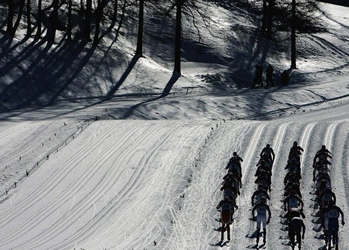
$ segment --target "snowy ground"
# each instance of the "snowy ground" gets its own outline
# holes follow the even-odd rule
[[[120,89],[108,101],[101,96],[108,83],[92,90],[94,97],[78,96],[61,96],[50,105],[38,108],[34,105],[19,109],[0,113],[0,155],[2,162],[0,169],[0,250],[83,249],[87,250],[110,249],[251,249],[256,245],[252,235],[256,227],[251,219],[251,196],[255,190],[254,173],[259,154],[266,143],[270,143],[276,154],[272,179],[271,201],[272,218],[268,230],[266,249],[290,249],[282,217],[283,179],[286,173],[285,167],[289,150],[295,140],[303,147],[301,184],[305,210],[307,231],[303,249],[322,249],[324,241],[314,216],[315,212],[312,176],[312,160],[317,151],[324,143],[333,153],[331,173],[333,189],[337,196],[337,203],[347,216],[349,212],[349,174],[348,170],[349,124],[349,69],[349,21],[346,8],[323,4],[328,16],[325,20],[330,32],[306,36],[301,39],[304,45],[295,76],[299,79],[286,87],[275,87],[266,89],[232,88],[225,91],[213,91],[211,85],[231,70],[228,65],[214,63],[183,62],[183,73],[170,96],[160,98],[161,90],[171,78],[171,71],[147,57],[140,58]],[[243,188],[237,202],[238,206],[232,230],[232,241],[219,246],[219,214],[215,208],[222,196],[219,190],[226,164],[233,151],[239,152],[243,159]],[[349,249],[349,231],[346,225],[340,228],[340,249]],[[1,74],[1,80],[10,85],[22,63],[10,68],[9,74]],[[76,81],[89,79],[89,69],[84,68]],[[111,74],[117,75],[128,66],[123,65]],[[247,14],[242,12],[238,21],[242,22]],[[103,63],[99,71],[108,71]],[[8,103],[2,103],[2,109],[8,108]],[[139,82],[143,83],[141,91],[137,86]],[[286,59],[279,58],[278,63]]]

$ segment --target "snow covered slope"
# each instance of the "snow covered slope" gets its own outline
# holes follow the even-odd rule
[[[277,153],[273,171],[271,197],[272,219],[268,228],[267,249],[289,249],[288,242],[282,221],[282,208],[283,181],[288,152],[294,140],[305,149],[302,159],[302,192],[304,196],[307,232],[304,247],[308,249],[318,249],[324,245],[317,230],[319,225],[313,222],[315,213],[312,177],[312,159],[323,143],[333,152],[331,176],[338,203],[345,214],[349,213],[347,194],[349,190],[348,175],[348,118],[343,119],[349,107],[340,107],[269,121],[221,121],[198,120],[182,121],[178,120],[166,121],[97,121],[92,123],[77,137],[66,146],[54,153],[38,168],[20,183],[18,188],[10,190],[8,198],[1,204],[0,227],[0,249],[113,249],[214,249],[219,239],[218,224],[219,213],[214,209],[222,195],[219,190],[227,160],[234,150],[243,156],[243,187],[238,202],[239,206],[232,229],[232,241],[225,245],[226,249],[244,249],[254,246],[254,239],[250,237],[254,231],[254,222],[250,221],[251,213],[250,197],[255,189],[254,173],[261,149],[269,142]],[[17,127],[16,131],[6,130],[1,133],[3,138],[16,135],[20,138],[30,127],[25,130]],[[341,229],[341,249],[347,249],[348,230]]]

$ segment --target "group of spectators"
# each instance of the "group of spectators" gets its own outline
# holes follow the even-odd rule
[[[270,87],[275,86],[275,83],[273,78],[274,70],[271,64],[270,66],[270,63],[266,69],[265,79],[265,83],[264,85],[263,76],[263,67],[259,64],[258,63],[255,67],[255,76],[252,88],[259,86],[262,87]],[[285,70],[281,73],[280,80],[281,85],[288,85],[290,79],[289,74],[287,70]]]

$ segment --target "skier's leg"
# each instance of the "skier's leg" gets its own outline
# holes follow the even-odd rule
[[[257,230],[257,233],[256,236],[257,234],[256,241],[257,246],[259,243],[260,232],[258,228]]]
[[[330,227],[328,230],[328,235],[327,239],[328,243],[328,249],[331,249],[331,244],[332,234],[332,230]]]
[[[336,250],[338,247],[338,230],[334,230],[333,235],[333,246],[336,246]]]
[[[257,215],[257,245],[259,241],[259,238],[261,235],[260,231],[262,222],[263,222],[263,217],[261,215]]]
[[[293,250],[295,246],[294,241],[294,230],[293,230],[291,225],[289,223],[289,227],[288,232],[289,238],[291,245],[291,246]]]
[[[221,233],[221,240],[223,243],[224,238],[225,224],[226,223],[222,222]]]
[[[230,241],[230,226],[231,225],[227,224],[227,240]]]
[[[299,231],[297,231],[297,238],[298,248],[301,249],[301,242],[302,244],[301,239],[301,232]]]
[[[266,241],[266,228],[264,228],[263,233],[263,242],[265,245]]]

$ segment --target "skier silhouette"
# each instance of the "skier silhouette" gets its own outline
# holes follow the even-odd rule
[[[259,242],[260,232],[261,226],[262,224],[263,230],[263,242],[265,245],[266,241],[266,225],[269,224],[271,216],[271,212],[269,206],[266,204],[267,200],[264,196],[262,199],[261,197],[261,202],[257,204],[253,207],[252,212],[253,220],[257,222],[257,226],[256,230],[257,234],[257,245]],[[255,217],[255,213],[257,210],[257,214]],[[268,212],[268,217],[267,215]]]

